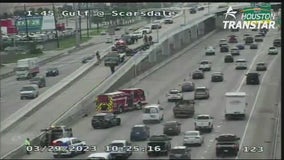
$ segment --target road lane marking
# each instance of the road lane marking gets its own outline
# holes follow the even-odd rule
[[[262,55],[262,54],[258,52],[263,51],[261,49],[264,43],[265,42],[262,42],[260,47],[259,48],[259,49],[256,54],[256,55],[253,59],[251,63],[251,64],[247,70],[245,74],[246,74],[251,70],[254,64],[256,59],[261,55]],[[239,92],[246,78],[246,75],[243,75],[242,81],[241,82],[238,88],[237,87],[237,92]]]
[[[264,81],[265,77],[272,65],[275,61],[277,59],[276,57],[278,56],[275,56],[271,63],[269,65],[266,72],[264,73],[262,78],[261,81],[259,88],[256,95],[255,101],[254,101],[252,109],[250,113],[249,118],[246,124],[244,132],[242,137],[241,142],[239,146],[242,147],[242,145],[244,141],[244,139],[246,135],[249,124],[250,121],[254,111],[257,101],[259,97],[260,92],[262,88],[262,82]],[[238,159],[240,152],[238,152],[238,154],[235,159]]]

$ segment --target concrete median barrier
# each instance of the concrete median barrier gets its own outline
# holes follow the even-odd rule
[[[96,96],[103,93],[112,91],[116,90],[121,86],[128,82],[135,77],[144,73],[158,64],[162,64],[165,65],[178,56],[177,53],[189,45],[192,46],[196,45],[208,36],[213,34],[215,27],[208,29],[205,31],[204,27],[204,23],[207,21],[216,18],[212,15],[208,15],[208,16],[201,19],[195,23],[182,28],[171,35],[163,38],[160,42],[155,44],[149,49],[136,54],[123,65],[112,75],[95,88],[87,95],[83,99],[79,101],[75,104],[67,111],[60,117],[51,124],[54,125],[70,125],[77,121],[81,118],[89,115],[95,111],[95,106],[94,101]],[[192,38],[189,35],[189,29],[194,33],[200,31],[197,35]],[[170,47],[168,46],[172,46],[170,53],[169,51]],[[182,44],[179,44],[182,40]]]

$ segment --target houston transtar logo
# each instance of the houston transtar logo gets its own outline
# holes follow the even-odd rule
[[[266,6],[260,7],[251,7],[245,8],[239,12],[241,13],[237,15],[237,11],[234,11],[232,7],[230,6],[225,14],[225,20],[223,21],[224,27],[224,29],[265,29],[263,28],[270,29],[276,29],[276,23],[275,21],[276,17],[272,10],[270,5]],[[228,17],[231,17],[235,20],[228,20],[227,21]]]

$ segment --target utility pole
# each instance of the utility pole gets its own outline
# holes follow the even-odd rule
[[[87,12],[88,10],[87,19],[87,36],[89,39],[89,17],[90,11],[88,7],[88,2],[87,4]]]
[[[57,48],[61,47],[60,46],[59,42],[59,38],[57,28],[57,21],[55,8],[54,3],[52,3],[53,11],[54,21],[55,25],[55,29],[57,44]]]
[[[81,24],[81,14],[79,17],[79,30],[80,38],[80,42],[82,40],[82,36],[81,31],[82,33]],[[81,11],[81,3],[78,3],[78,7],[80,9],[78,9],[80,13]]]
[[[78,27],[78,15],[76,15],[75,18],[75,30],[76,44],[76,48],[80,47],[80,38],[78,32],[79,34],[78,30],[79,32]],[[73,3],[73,8],[75,12],[77,9],[77,3]]]
[[[28,30],[28,26],[27,17],[26,5],[24,3],[24,12],[25,16],[24,14],[25,20],[25,28],[27,40],[29,40]]]

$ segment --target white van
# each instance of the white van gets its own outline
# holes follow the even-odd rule
[[[244,119],[245,117],[247,104],[246,97],[247,96],[245,92],[226,92],[225,95],[226,99],[225,116],[226,119],[235,118],[240,118]]]
[[[150,104],[152,105],[148,105],[144,107],[143,114],[143,123],[146,124],[148,122],[154,121],[158,121],[159,122],[163,120],[164,116],[163,110],[165,110],[158,104]]]
[[[243,69],[247,69],[247,61],[244,59],[238,59],[234,62],[236,62],[236,67],[235,68],[236,70]]]

